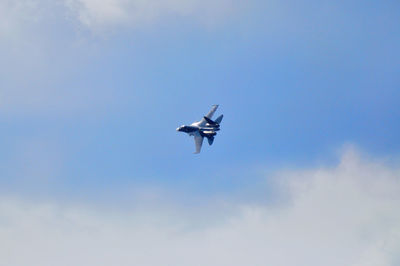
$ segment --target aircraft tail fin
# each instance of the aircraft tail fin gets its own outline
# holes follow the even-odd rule
[[[223,115],[220,115],[215,121],[215,123],[220,124],[223,118]]]
[[[212,125],[216,125],[220,124],[223,118],[223,115],[221,115],[214,121],[205,116],[204,117],[204,118],[208,124]]]
[[[205,116],[204,117],[204,118],[208,124],[212,125],[216,125],[217,123],[214,121]]]

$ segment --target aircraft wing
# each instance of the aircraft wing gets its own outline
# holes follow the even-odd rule
[[[216,110],[217,110],[218,106],[219,105],[213,105],[211,109],[206,116],[207,118],[211,119]]]
[[[219,105],[213,105],[211,109],[205,117],[208,117],[206,118],[211,119],[217,109]],[[204,118],[204,116],[200,122],[200,126],[204,126],[207,122]]]
[[[196,154],[200,153],[203,141],[203,137],[199,134],[201,133],[196,132],[198,133],[194,135],[195,144],[196,148],[196,150],[195,154]]]

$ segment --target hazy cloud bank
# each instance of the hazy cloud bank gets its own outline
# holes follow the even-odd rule
[[[276,186],[282,201],[267,205],[250,205],[245,203],[236,206],[233,214],[222,207],[220,211],[226,214],[224,218],[217,218],[209,213],[206,226],[193,227],[197,220],[188,218],[193,210],[162,210],[160,202],[160,210],[127,212],[94,209],[80,206],[62,206],[52,203],[34,203],[22,200],[1,199],[0,204],[0,265],[19,265],[188,265],[326,265],[371,265],[381,266],[398,265],[400,250],[400,213],[398,209],[400,202],[400,170],[385,163],[361,159],[354,151],[347,151],[342,157],[340,163],[335,167],[282,172],[276,175]]]

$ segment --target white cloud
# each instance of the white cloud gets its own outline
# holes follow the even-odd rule
[[[234,213],[230,207],[220,207],[219,213],[225,213],[224,218],[217,218],[207,209],[203,209],[206,225],[192,226],[199,222],[190,214],[193,210],[168,210],[163,209],[147,211],[120,211],[102,210],[79,206],[66,207],[58,204],[31,203],[25,200],[12,200],[3,198],[0,202],[0,265],[14,266],[19,265],[86,265],[273,265],[277,266],[296,265],[312,266],[317,265],[383,266],[398,265],[400,250],[400,173],[399,169],[384,163],[360,159],[359,155],[350,150],[345,153],[337,167],[282,172],[275,176],[283,202],[266,205],[252,205],[244,203],[234,207]]]
[[[2,19],[0,25],[0,40],[7,37],[9,38],[18,33],[19,29],[24,22],[29,21],[31,22],[36,20],[40,17],[34,15],[39,10],[38,2],[34,1],[22,0],[16,1],[6,0],[2,0],[0,3],[0,16]]]
[[[216,0],[212,1],[188,0],[66,0],[67,5],[76,15],[82,24],[93,30],[97,30],[116,26],[141,27],[162,22],[162,19],[169,17],[185,17],[193,21],[198,21],[203,24],[212,25],[224,19],[229,15],[231,15],[238,5],[235,0]]]
[[[3,42],[16,44],[21,41],[31,41],[31,38],[42,34],[42,28],[48,29],[55,21],[64,19],[64,17],[61,10],[65,9],[62,4],[64,0],[0,0],[0,15],[1,19],[0,28],[0,46]]]
[[[60,21],[71,19],[76,19],[83,25],[92,30],[99,30],[116,26],[124,26],[137,28],[158,23],[163,23],[163,19],[170,17],[185,17],[189,20],[193,21],[197,21],[208,26],[222,21],[229,16],[233,14],[235,10],[239,10],[239,2],[235,0],[219,0],[211,1],[189,0],[58,0],[54,1],[44,0],[2,0],[0,3],[0,16],[3,20],[0,24],[0,40],[6,38],[11,38],[16,35],[25,33],[24,29],[32,26],[32,24],[37,23],[51,19],[57,19]]]
[[[55,113],[69,113],[86,111],[88,109],[97,111],[113,107],[114,102],[125,101],[117,95],[113,86],[99,88],[99,84],[90,84],[82,82],[78,73],[94,68],[91,64],[92,60],[104,57],[110,51],[100,44],[85,40],[87,35],[76,33],[82,28],[98,33],[123,27],[134,28],[140,28],[165,23],[168,18],[177,16],[206,25],[212,25],[224,19],[234,8],[233,0],[200,1],[196,0],[167,0],[161,1],[153,0],[0,0],[0,56],[2,60],[0,64],[0,76],[2,76],[2,85],[0,89],[0,114]],[[73,84],[74,79],[80,81]]]

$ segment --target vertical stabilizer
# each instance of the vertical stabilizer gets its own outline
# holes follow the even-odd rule
[[[220,115],[215,121],[215,123],[220,124],[223,118],[223,115]]]

